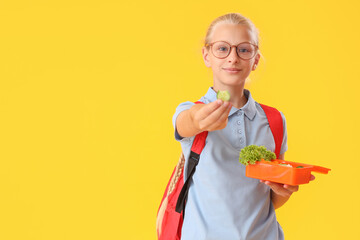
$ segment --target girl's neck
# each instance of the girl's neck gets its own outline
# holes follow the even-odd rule
[[[230,98],[229,102],[231,102],[232,106],[239,109],[244,106],[247,102],[248,99],[247,98],[244,93],[244,85],[238,86],[232,87],[234,86],[225,86],[221,87],[221,89],[214,84],[213,89],[216,92],[220,90],[226,90],[229,92],[231,97]]]

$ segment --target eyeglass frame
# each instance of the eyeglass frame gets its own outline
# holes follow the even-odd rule
[[[231,52],[233,47],[237,48],[236,49],[236,52],[238,57],[244,60],[248,60],[251,59],[256,56],[257,51],[258,53],[259,47],[257,45],[249,42],[242,42],[236,45],[232,45],[226,41],[219,40],[208,44],[205,44],[205,48],[206,47],[210,46],[210,49],[212,53],[216,58],[223,59],[229,56]],[[214,55],[212,48],[213,44],[217,43],[218,42],[224,42],[230,45],[230,49],[227,55],[227,56],[221,58]],[[247,43],[252,45],[256,48],[255,53],[251,58],[245,59],[239,56],[238,50],[238,46],[243,43]]]

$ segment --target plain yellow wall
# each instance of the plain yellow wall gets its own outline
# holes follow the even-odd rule
[[[324,166],[333,169],[328,175],[314,174],[317,178],[309,184],[300,186],[300,191],[294,194],[288,203],[277,211],[277,217],[284,230],[287,240],[310,239],[360,239],[359,143],[360,22],[358,1],[305,0],[301,1],[165,1],[67,1],[3,1],[0,5],[0,240],[117,239],[156,239],[155,224],[156,213],[166,184],[180,153],[180,145],[174,140],[171,119],[179,102],[198,100],[212,84],[212,73],[205,66],[201,57],[202,42],[208,25],[216,17],[229,12],[238,12],[251,19],[260,31],[262,57],[258,69],[250,75],[251,82],[247,85],[256,101],[276,107],[286,115],[288,131],[288,150],[285,155],[287,160]]]

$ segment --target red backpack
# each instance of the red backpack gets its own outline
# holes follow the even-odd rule
[[[184,184],[183,172],[185,161],[183,153],[182,152],[178,162],[174,169],[166,188],[160,205],[158,210],[156,224],[157,235],[159,240],[181,240],[181,232],[187,195],[190,184],[190,180],[195,171],[196,167],[200,158],[200,155],[205,145],[205,142],[208,132],[204,131],[195,136],[188,162],[189,160],[187,171],[187,179]],[[277,158],[279,157],[283,136],[283,123],[281,114],[277,109],[261,104],[260,104],[266,115],[275,141],[275,153]],[[194,102],[197,104],[204,104],[201,102]]]

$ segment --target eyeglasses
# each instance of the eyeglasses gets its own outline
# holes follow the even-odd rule
[[[233,47],[237,48],[236,49],[237,55],[242,59],[247,60],[252,58],[256,55],[258,48],[258,46],[254,44],[247,42],[243,42],[237,45],[231,45],[230,43],[223,41],[217,41],[209,44],[205,44],[206,47],[210,45],[211,51],[215,57],[222,59],[228,57]]]

